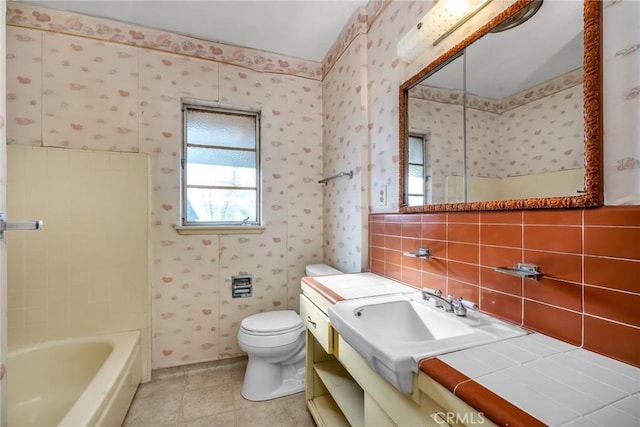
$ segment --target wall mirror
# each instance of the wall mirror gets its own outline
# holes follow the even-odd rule
[[[519,0],[466,39],[400,86],[400,212],[411,212],[589,207],[603,204],[601,161],[602,144],[601,47],[601,2]],[[508,27],[527,10],[537,11],[524,22]]]

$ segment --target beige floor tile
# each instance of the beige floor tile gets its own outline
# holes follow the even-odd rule
[[[228,369],[210,369],[210,370],[194,373],[190,373],[186,375],[186,390],[189,391],[207,387],[216,386],[233,383],[232,375],[232,371]]]
[[[188,420],[215,415],[227,411],[234,410],[234,404],[233,397],[229,392],[229,385],[218,385],[184,392],[181,420]]]
[[[136,396],[128,412],[123,424],[125,427],[144,426],[172,426],[176,425],[182,402],[182,393],[179,393],[174,396],[139,398]]]
[[[191,420],[183,421],[177,425],[179,427],[236,427],[236,417],[234,411],[228,411],[222,413],[211,416],[199,418]]]
[[[303,393],[263,402],[248,401],[241,396],[241,389],[247,362],[245,357],[238,359],[192,365],[176,368],[163,369],[153,373],[154,380],[139,387],[124,423],[124,427],[309,427],[315,426],[306,406]]]
[[[250,409],[242,409],[236,410],[236,419],[238,427],[292,427],[293,423],[288,410],[281,400],[276,399],[257,404]]]
[[[286,406],[292,420],[292,426],[301,427],[315,427],[316,425],[306,405],[305,393],[304,392],[283,398],[283,401]]]
[[[135,398],[138,399],[171,399],[177,396],[181,397],[185,390],[187,382],[185,376],[161,380],[155,380],[145,384],[141,384],[138,388]]]

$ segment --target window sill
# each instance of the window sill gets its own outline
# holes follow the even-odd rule
[[[232,234],[261,234],[265,231],[265,227],[259,226],[221,226],[217,227],[209,226],[185,226],[173,225],[174,229],[181,235],[206,235],[225,234],[223,235]]]

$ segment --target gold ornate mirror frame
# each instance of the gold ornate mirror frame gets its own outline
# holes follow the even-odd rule
[[[448,203],[417,206],[406,206],[404,201],[405,159],[405,146],[407,139],[408,90],[454,57],[499,24],[515,15],[534,0],[518,0],[508,8],[400,86],[399,107],[400,116],[399,178],[400,212],[407,213],[450,211],[507,210],[553,208],[578,208],[599,206],[603,204],[602,162],[603,106],[602,88],[602,0],[584,0],[584,46],[583,55],[584,79],[583,83],[585,158],[585,173],[584,192],[576,196],[570,196],[475,202]]]

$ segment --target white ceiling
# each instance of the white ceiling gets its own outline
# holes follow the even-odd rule
[[[43,5],[50,8],[65,10],[132,23],[205,39],[278,53],[288,56],[321,62],[346,23],[359,6],[366,5],[366,0],[176,0],[38,0],[29,2]]]

